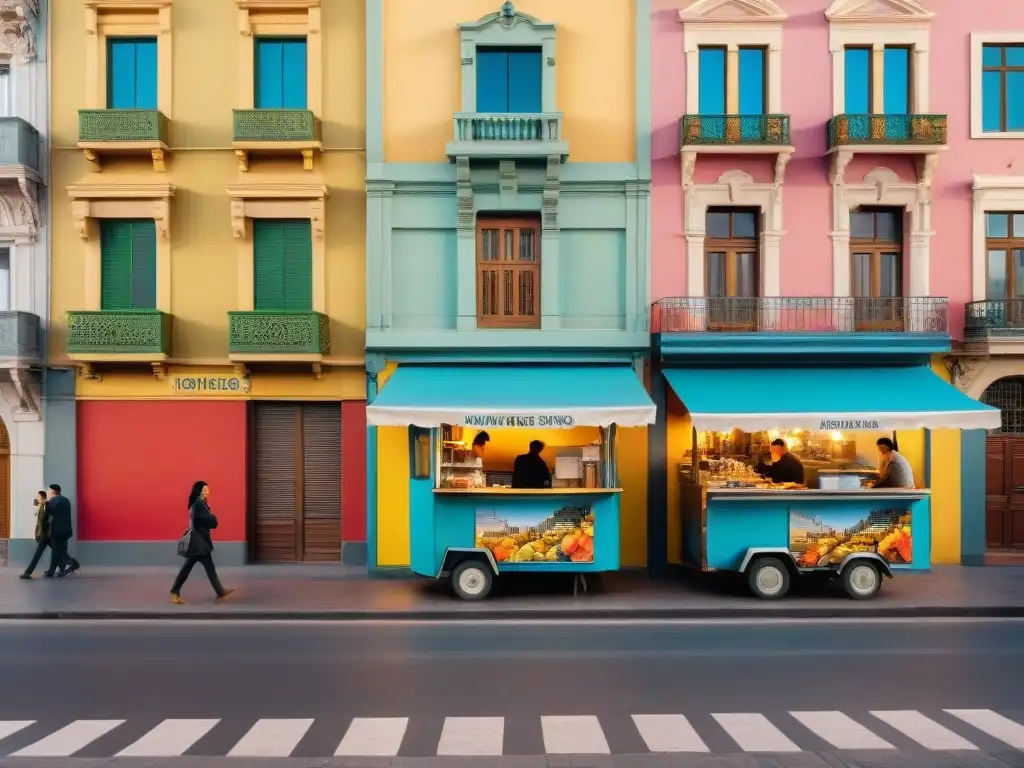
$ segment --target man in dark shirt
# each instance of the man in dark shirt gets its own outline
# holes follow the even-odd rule
[[[789,483],[804,484],[804,468],[799,459],[790,452],[784,440],[777,438],[771,442],[770,448],[772,459],[772,465],[766,465],[760,461],[755,471],[776,483]]]
[[[551,488],[551,474],[546,464],[540,455],[545,446],[543,442],[534,439],[529,446],[529,453],[517,456],[514,462],[512,484],[512,488],[534,489]]]

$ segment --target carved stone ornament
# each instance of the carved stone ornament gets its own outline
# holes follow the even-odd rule
[[[0,178],[0,235],[12,237],[16,240],[34,241],[40,228],[39,180],[24,173],[12,177]]]
[[[543,200],[542,229],[548,231],[556,231],[559,227],[559,205],[561,160],[560,156],[548,156],[547,161],[545,179],[542,198]]]
[[[245,205],[243,200],[232,200],[230,209],[232,232],[234,239],[244,239],[246,236]]]
[[[16,63],[26,63],[35,57],[36,51],[35,36],[37,32],[39,15],[38,0],[0,0],[0,58],[7,58]]]
[[[951,375],[952,382],[956,388],[962,392],[967,393],[986,366],[988,359],[983,357],[953,356],[946,359],[945,364]]]
[[[40,418],[39,404],[41,397],[40,375],[38,371],[26,368],[9,368],[6,372],[10,379],[0,380],[0,393],[6,402],[12,406],[15,420],[24,421],[36,420]]]

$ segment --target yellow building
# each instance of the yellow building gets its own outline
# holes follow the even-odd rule
[[[317,0],[67,0],[52,18],[52,271],[50,363],[68,372],[52,376],[50,399],[75,398],[75,407],[62,410],[69,443],[52,451],[77,505],[76,535],[91,562],[152,562],[174,558],[174,543],[187,523],[185,499],[190,483],[200,478],[210,484],[220,562],[365,560],[365,93],[364,4]]]

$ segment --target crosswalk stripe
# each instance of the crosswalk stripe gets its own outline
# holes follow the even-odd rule
[[[260,719],[253,726],[235,745],[227,754],[231,757],[290,757],[292,752],[313,724],[314,719]]]
[[[354,718],[336,751],[334,756],[379,757],[392,757],[397,756],[408,725],[408,718]]]
[[[437,750],[437,756],[499,756],[503,755],[504,717],[449,717],[445,720]]]
[[[978,750],[976,746],[942,725],[914,710],[904,710],[902,711],[872,711],[871,714],[926,748],[932,750]]]
[[[166,719],[135,742],[119,752],[117,756],[134,757],[175,757],[180,756],[217,725],[220,719]]]
[[[650,751],[660,753],[691,752],[708,753],[709,749],[686,718],[681,715],[632,715],[633,721]]]
[[[37,722],[33,720],[28,720],[26,721],[0,721],[0,739],[3,739]]]
[[[893,745],[876,735],[871,731],[842,712],[832,711],[798,712],[794,711],[789,713],[808,729],[838,749],[896,749]]]
[[[765,717],[756,713],[727,713],[711,715],[745,752],[798,752],[803,751]]]
[[[967,723],[977,729],[1007,744],[1016,749],[1024,750],[1024,727],[1010,719],[988,709],[974,710],[965,710],[947,709],[945,712]]]
[[[591,716],[541,716],[541,722],[545,751],[549,754],[610,754],[610,749],[603,731],[597,717]]]
[[[12,757],[68,757],[125,722],[124,720],[76,720],[46,737],[13,753]]]

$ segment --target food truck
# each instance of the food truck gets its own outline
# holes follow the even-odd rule
[[[415,574],[449,580],[456,595],[469,601],[486,598],[498,574],[521,571],[574,573],[578,576],[619,569],[619,524],[621,488],[618,477],[616,428],[651,425],[656,410],[636,371],[627,365],[527,366],[455,366],[407,364],[399,366],[367,409],[369,425],[409,428],[410,567]],[[543,444],[532,463],[543,462],[540,479],[516,479],[517,459],[530,453],[534,442]]]

